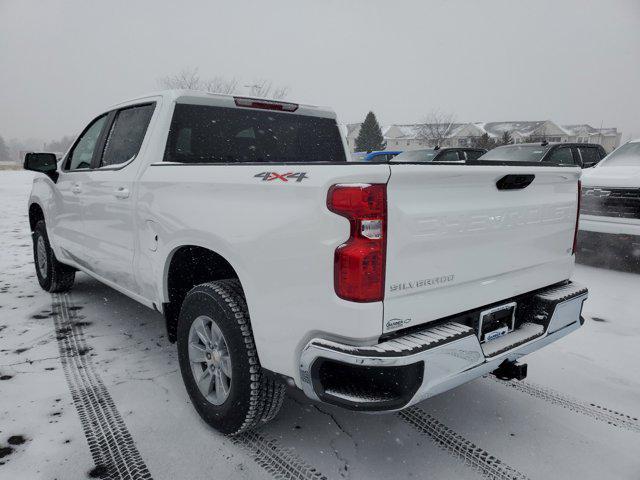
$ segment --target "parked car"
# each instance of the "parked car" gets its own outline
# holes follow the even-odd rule
[[[580,236],[584,241],[585,248],[600,251],[604,249],[622,249],[625,254],[633,254],[636,258],[640,258],[640,138],[629,142],[612,152],[594,168],[584,173],[582,179],[582,198],[580,222]]]
[[[443,148],[437,147],[433,148],[405,151],[395,157],[392,162],[405,163],[445,162],[452,163],[464,163],[470,160],[476,160],[488,150],[485,149],[460,147],[462,148]]]
[[[352,152],[351,157],[352,161],[359,162],[388,162],[397,155],[403,152],[400,151],[374,151],[369,153],[365,152]]]
[[[361,411],[396,411],[493,371],[502,379],[525,378],[526,366],[515,361],[579,328],[587,289],[569,281],[574,263],[579,168],[537,165],[466,166],[445,164],[349,163],[333,110],[294,103],[184,91],[167,91],[118,104],[93,118],[58,165],[53,154],[33,153],[26,155],[24,168],[43,173],[35,176],[28,206],[38,284],[47,292],[69,291],[79,270],[164,315],[169,340],[176,341],[181,374],[194,407],[207,423],[227,434],[236,434],[271,420],[281,408],[286,384],[299,388],[313,400]]]
[[[500,146],[490,150],[478,159],[482,161],[510,161],[543,163],[561,165],[575,165],[584,168],[590,168],[594,166],[606,156],[606,152],[602,146],[598,144],[580,143],[553,143],[543,142],[541,143],[517,144]]]
[[[391,160],[398,155],[402,153],[402,151],[375,151],[368,153],[365,157],[364,161],[371,162],[386,162]]]

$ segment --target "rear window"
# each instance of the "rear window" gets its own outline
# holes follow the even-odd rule
[[[640,142],[630,142],[620,147],[607,156],[598,166],[605,167],[634,166],[640,166]]]
[[[336,120],[278,112],[196,105],[177,104],[173,116],[164,156],[164,161],[187,163],[227,163],[282,162],[302,163],[311,162],[346,162],[345,153]]]
[[[540,162],[550,147],[546,146],[543,146],[539,145],[514,145],[497,147],[478,158],[478,161],[488,160],[489,161],[502,161],[525,162]]]

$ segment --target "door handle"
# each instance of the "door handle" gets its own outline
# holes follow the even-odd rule
[[[533,181],[536,175],[530,174],[524,174],[520,175],[514,174],[509,174],[499,179],[496,183],[497,188],[500,190],[516,190],[523,189],[530,185]]]
[[[72,190],[72,193],[76,194],[80,194],[82,191],[80,184],[76,183],[77,184],[74,184],[71,190]]]
[[[121,186],[116,189],[114,193],[115,197],[120,199],[124,199],[128,198],[130,193],[128,188],[123,187]]]

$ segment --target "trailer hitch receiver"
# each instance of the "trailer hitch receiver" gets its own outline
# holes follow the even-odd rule
[[[527,375],[527,363],[521,364],[514,361],[505,360],[498,368],[491,373],[499,379],[507,381],[515,379],[520,381],[525,379]]]

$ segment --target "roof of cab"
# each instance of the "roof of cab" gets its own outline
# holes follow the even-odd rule
[[[252,108],[250,107],[240,107],[235,104],[235,98],[247,98],[272,102],[293,103],[299,106],[294,112],[283,112],[293,114],[332,118],[337,118],[334,110],[329,107],[304,104],[289,100],[247,96],[238,94],[234,95],[212,93],[198,90],[178,89],[172,89],[153,92],[121,102],[111,106],[110,109],[118,108],[145,101],[151,101],[160,97],[164,100],[177,103],[205,105],[217,106],[235,108]]]
[[[547,147],[549,148],[562,146],[569,147],[601,147],[601,145],[597,143],[577,142],[532,142],[530,143],[514,143],[503,145],[498,146],[493,148],[512,147],[529,147],[527,146],[536,147]]]

